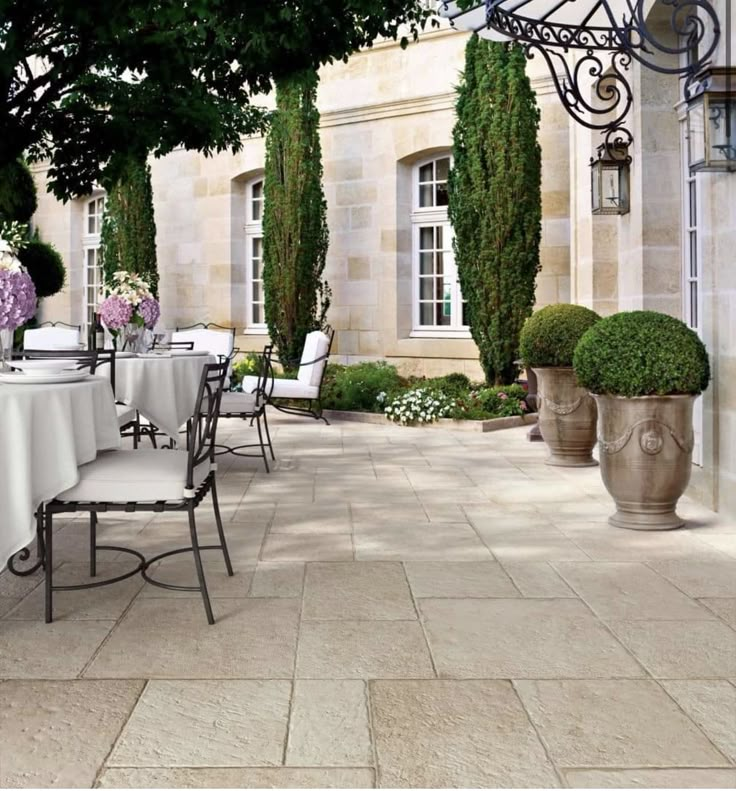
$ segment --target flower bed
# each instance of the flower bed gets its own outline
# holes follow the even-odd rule
[[[385,362],[361,363],[353,366],[329,365],[325,375],[322,391],[322,403],[324,408],[331,411],[335,417],[349,413],[376,416],[381,423],[385,418],[402,425],[458,424],[459,421],[470,421],[475,424],[512,418],[516,426],[528,421],[522,419],[531,412],[526,400],[526,390],[519,384],[497,387],[473,383],[463,374],[456,373],[434,378],[401,377],[395,367]],[[494,430],[490,425],[483,430]]]

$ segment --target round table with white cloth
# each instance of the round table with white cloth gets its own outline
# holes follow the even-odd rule
[[[173,439],[177,438],[180,427],[185,424],[193,412],[204,365],[218,362],[216,357],[205,353],[197,355],[179,355],[175,353],[171,356],[143,357],[121,357],[116,359],[115,372],[116,381],[115,394],[118,401],[136,409],[154,425]],[[109,377],[109,366],[101,366],[98,374]]]
[[[81,382],[53,384],[0,384],[0,570],[10,557],[33,541],[35,534],[34,514],[38,506],[78,483],[79,479],[78,467],[95,459],[99,451],[114,449],[120,447],[120,435],[113,395],[109,382],[97,377],[87,377]]]

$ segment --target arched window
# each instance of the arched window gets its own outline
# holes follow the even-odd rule
[[[435,336],[439,334],[456,334],[467,335],[464,305],[457,276],[452,244],[453,234],[448,215],[448,180],[452,157],[448,153],[419,161],[412,170],[412,234],[413,310],[413,336]]]
[[[84,210],[82,240],[84,263],[84,310],[83,314],[85,326],[93,325],[103,282],[100,261],[101,231],[105,199],[104,194],[96,194],[85,202]]]
[[[264,310],[265,304],[263,286],[263,233],[262,224],[264,201],[264,184],[263,177],[259,176],[246,184],[246,203],[245,234],[246,256],[247,318],[247,325],[249,329],[264,330],[266,326]]]

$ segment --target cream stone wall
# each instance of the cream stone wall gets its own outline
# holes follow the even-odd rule
[[[395,42],[385,42],[322,70],[318,97],[330,242],[325,274],[334,292],[329,319],[337,331],[334,353],[343,362],[387,358],[408,372],[431,375],[456,370],[480,377],[476,346],[470,337],[411,337],[412,308],[411,255],[411,166],[422,157],[450,150],[456,85],[463,66],[466,34],[444,29],[427,33],[404,51]],[[265,155],[263,139],[245,139],[242,152],[208,157],[182,149],[151,163],[157,232],[162,324],[173,327],[206,320],[242,329],[246,323],[245,183],[263,170]],[[538,305],[570,300],[568,119],[540,62],[530,61],[530,72],[542,113],[540,138],[543,154],[543,188],[542,268],[537,285]],[[70,286],[44,306],[44,317],[82,321],[81,200],[62,206],[45,195],[36,220],[45,237],[56,243],[70,267]],[[263,348],[264,332],[244,330],[237,339],[242,350]]]

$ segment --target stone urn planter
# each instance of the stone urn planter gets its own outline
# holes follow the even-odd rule
[[[601,473],[604,485],[615,501],[617,512],[608,519],[613,526],[635,529],[663,530],[681,527],[685,523],[676,513],[676,504],[688,485],[691,473],[693,442],[692,415],[695,395],[649,396],[631,398],[595,395],[600,415],[600,430],[599,445]]]
[[[597,410],[595,401],[586,389],[579,386],[572,367],[543,367],[533,369],[538,379],[538,426],[550,452],[545,464],[556,466],[584,467],[598,465],[591,453],[596,443]]]
[[[539,431],[550,450],[546,463],[555,466],[584,467],[597,465],[591,454],[596,442],[596,427],[597,411],[595,402],[587,390],[578,383],[572,364],[573,356],[577,343],[587,330],[601,320],[598,314],[582,306],[567,304],[546,306],[532,315],[525,323],[520,335],[520,352],[525,364],[536,375],[538,386],[537,402]]]
[[[694,399],[707,387],[710,375],[707,353],[696,333],[674,317],[649,311],[637,311],[612,315],[593,327],[581,338],[573,357],[579,382],[589,387],[598,406],[600,467],[604,485],[615,501],[617,511],[608,520],[613,526],[641,530],[665,530],[681,527],[685,522],[676,514],[676,506],[690,479],[694,438],[692,420]]]

